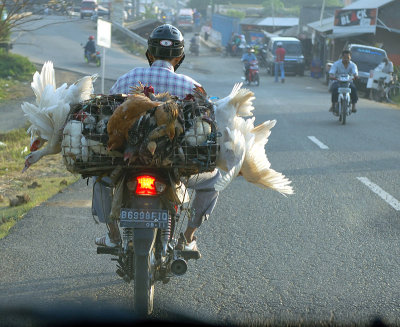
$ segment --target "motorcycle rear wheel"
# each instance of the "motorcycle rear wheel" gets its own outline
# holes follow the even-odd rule
[[[154,248],[149,255],[143,256],[135,255],[135,269],[134,292],[134,310],[137,315],[141,317],[145,317],[152,314],[153,310],[154,290],[154,278],[152,262],[151,258],[155,255],[153,255]]]
[[[345,99],[341,99],[341,111],[340,109],[341,122],[343,125],[346,124],[346,120],[348,107],[346,106],[348,106]]]

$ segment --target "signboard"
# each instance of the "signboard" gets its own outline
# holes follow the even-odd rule
[[[374,8],[372,9],[356,9],[340,10],[336,10],[335,15],[333,30],[333,34],[350,33],[375,33],[376,29],[376,25],[378,9]]]
[[[100,46],[107,48],[111,48],[111,23],[100,19],[98,19],[97,22],[97,45]]]

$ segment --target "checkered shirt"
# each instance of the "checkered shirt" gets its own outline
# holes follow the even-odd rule
[[[168,92],[172,95],[176,96],[181,99],[185,98],[187,94],[193,94],[193,90],[196,85],[200,86],[200,84],[189,77],[185,75],[175,73],[173,67],[168,61],[158,60],[153,63],[151,67],[143,68],[141,67],[135,68],[119,78],[110,90],[110,94],[126,94],[130,93],[131,87],[140,86],[139,81],[145,86],[152,86],[154,89],[156,94],[159,93]]]

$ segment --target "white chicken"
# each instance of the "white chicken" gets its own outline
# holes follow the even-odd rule
[[[31,86],[36,98],[36,105],[26,102],[21,105],[21,107],[31,124],[27,131],[31,136],[31,152],[25,159],[25,165],[23,172],[36,162],[46,155],[59,153],[61,150],[62,131],[70,110],[70,105],[75,104],[90,98],[90,94],[94,93],[93,84],[98,75],[86,76],[69,86],[65,83],[58,88],[56,88],[54,67],[52,62],[46,61],[42,68],[41,73],[35,72]],[[47,145],[42,149],[38,150],[46,141]]]
[[[122,154],[115,151],[109,152],[104,144],[98,141],[92,140],[84,136],[82,133],[84,125],[81,121],[73,120],[69,120],[66,124],[63,130],[63,136],[61,144],[61,151],[63,155],[64,164],[68,167],[73,167],[74,163],[78,160],[84,162],[88,162],[90,158],[91,160],[93,155],[100,156],[105,156],[110,155],[115,156],[122,156]]]
[[[201,145],[202,144],[207,141],[207,137],[211,132],[211,125],[201,117],[196,117],[193,126],[190,127],[185,133],[185,139],[187,143],[191,146]]]
[[[248,182],[252,183],[261,188],[271,188],[283,194],[292,194],[293,190],[290,185],[291,181],[287,179],[284,175],[270,168],[270,163],[265,152],[265,146],[271,133],[270,129],[275,125],[276,121],[272,120],[267,121],[255,127],[254,125],[255,117],[245,119],[242,117],[253,116],[254,107],[252,102],[255,98],[254,93],[246,89],[241,89],[242,83],[234,85],[231,94],[215,103],[215,115],[218,128],[222,135],[220,145],[220,152],[217,161],[217,167],[227,172],[215,185],[215,189],[219,191],[225,189],[232,180],[238,175],[242,175]]]

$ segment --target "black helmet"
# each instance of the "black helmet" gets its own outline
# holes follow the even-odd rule
[[[184,39],[182,33],[175,27],[169,24],[165,24],[155,28],[151,33],[148,39],[148,48],[146,54],[147,59],[148,57],[150,67],[152,63],[149,58],[148,54],[150,54],[157,58],[162,59],[170,59],[179,57],[184,54]],[[183,60],[184,56],[183,56],[181,61],[173,68],[177,69]]]

